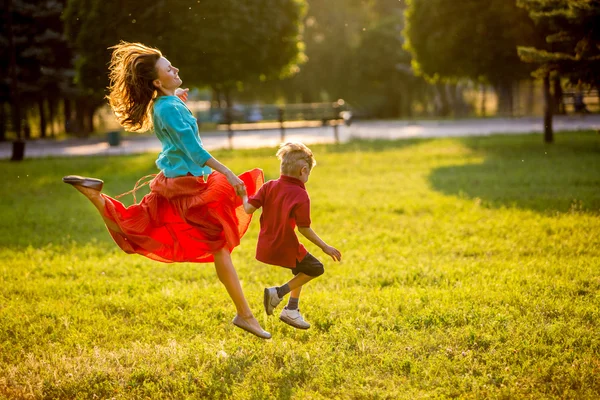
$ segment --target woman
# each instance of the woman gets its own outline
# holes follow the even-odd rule
[[[177,69],[156,49],[137,43],[122,42],[114,47],[110,67],[110,92],[108,99],[119,123],[128,131],[141,131],[153,128],[163,147],[156,163],[161,172],[150,183],[151,192],[139,203],[126,208],[118,201],[102,193],[103,180],[72,175],[63,178],[64,182],[72,185],[89,199],[100,212],[115,242],[127,253],[136,253],[161,262],[214,262],[217,274],[238,310],[232,324],[267,340],[272,335],[263,330],[253,315],[244,296],[230,253],[238,245],[250,222],[243,210],[241,199],[237,194],[242,192],[255,193],[265,181],[261,170],[256,169],[237,176],[228,168],[213,157],[203,148],[195,119],[181,98],[187,99],[187,90],[180,89],[182,82]]]

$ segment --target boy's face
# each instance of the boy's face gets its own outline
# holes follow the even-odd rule
[[[305,164],[301,167],[299,176],[298,178],[304,183],[306,183],[308,181],[311,171],[308,166],[308,165]]]

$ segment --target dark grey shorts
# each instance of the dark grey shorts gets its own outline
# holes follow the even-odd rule
[[[309,276],[316,277],[321,276],[324,272],[324,267],[322,263],[315,257],[308,252],[301,262],[296,261],[296,268],[291,269],[292,273],[296,275],[301,272]]]

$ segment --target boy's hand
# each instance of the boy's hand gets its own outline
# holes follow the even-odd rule
[[[331,246],[327,245],[323,250],[327,255],[331,256],[331,258],[335,261],[341,261],[341,252],[335,248]]]

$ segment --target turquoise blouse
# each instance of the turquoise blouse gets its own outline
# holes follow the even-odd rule
[[[171,178],[186,175],[190,173],[195,176],[205,176],[211,173],[211,168],[204,165],[212,157],[204,148],[199,134],[196,120],[183,101],[176,96],[161,96],[155,99],[153,109],[153,121],[155,134],[162,143],[162,150],[159,155],[156,164],[166,177]]]

